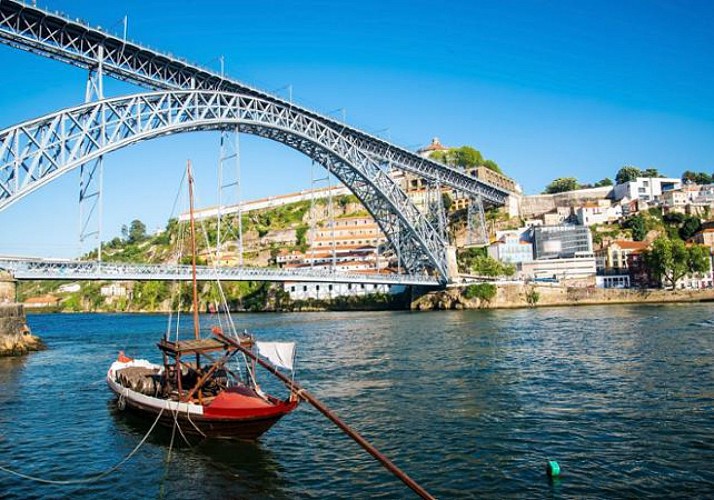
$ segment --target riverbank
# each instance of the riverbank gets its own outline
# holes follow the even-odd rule
[[[45,348],[43,342],[37,337],[31,334],[26,322],[23,307],[19,304],[2,304],[0,307],[0,357],[7,356],[16,356],[25,354],[29,352],[41,350]]]
[[[428,292],[412,299],[411,310],[449,310],[472,309],[497,309],[564,306],[616,304],[655,303],[699,302],[714,301],[714,289],[697,290],[623,289],[615,289],[568,287],[543,284],[509,284],[495,287],[495,294],[491,299],[469,298],[468,287],[450,288],[443,290]]]

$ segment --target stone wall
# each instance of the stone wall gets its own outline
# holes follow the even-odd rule
[[[23,306],[19,304],[0,304],[0,356],[13,356],[25,354],[31,351],[36,351],[44,348],[42,341],[37,337],[31,335],[26,323]]]
[[[14,303],[15,298],[16,282],[9,274],[0,272],[0,356],[8,356],[19,355],[45,348],[40,339],[30,334],[29,328],[27,326],[23,305]]]
[[[525,196],[520,200],[520,207],[521,217],[525,219],[536,218],[541,216],[546,213],[554,211],[558,207],[576,207],[586,202],[599,200],[608,198],[612,190],[612,187],[602,187],[598,188],[585,189],[553,194],[548,194]]]
[[[511,308],[611,304],[689,302],[714,301],[714,289],[700,290],[681,290],[675,291],[657,290],[615,289],[551,286],[542,284],[536,285],[514,284],[498,286],[496,295],[490,302],[482,302],[477,299],[470,300],[463,297],[463,288],[451,288],[414,297],[411,306],[412,310],[432,310],[494,308]]]
[[[15,301],[16,286],[16,282],[9,273],[3,272],[5,271],[0,271],[0,304],[7,303]]]

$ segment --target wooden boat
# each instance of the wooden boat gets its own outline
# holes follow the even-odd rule
[[[295,409],[299,401],[296,391],[291,389],[288,399],[283,400],[263,393],[258,384],[256,374],[256,361],[265,366],[265,361],[256,359],[255,348],[277,367],[292,369],[293,344],[257,342],[250,336],[237,334],[230,318],[225,322],[232,330],[229,337],[218,327],[212,327],[210,335],[202,336],[199,323],[195,259],[195,233],[192,196],[193,190],[189,162],[188,173],[193,273],[193,316],[194,338],[189,340],[169,339],[167,332],[157,345],[162,354],[163,364],[157,364],[141,359],[132,359],[120,352],[118,359],[112,363],[107,374],[107,384],[118,397],[118,408],[136,411],[167,426],[177,425],[183,434],[212,438],[255,440],[280,419]]]
[[[146,414],[153,420],[162,412],[159,422],[167,426],[179,425],[185,434],[213,438],[254,440],[265,432],[282,417],[291,412],[299,403],[293,392],[286,401],[262,393],[256,384],[249,384],[236,378],[236,373],[226,367],[227,362],[239,352],[237,348],[218,338],[205,338],[197,340],[175,341],[161,340],[157,345],[169,363],[162,366],[145,360],[135,360],[120,356],[111,366],[107,374],[107,382],[112,391],[118,395],[118,406]],[[196,365],[195,361],[184,361],[185,356],[207,357],[218,352],[221,357],[212,363]],[[252,344],[252,340],[243,336],[239,342],[244,346]]]

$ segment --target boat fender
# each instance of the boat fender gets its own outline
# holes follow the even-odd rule
[[[126,399],[124,395],[122,395],[124,394],[120,395],[117,401],[117,409],[121,411],[124,411],[126,407]]]
[[[548,461],[546,465],[546,472],[549,477],[556,477],[560,476],[561,469],[557,461]]]

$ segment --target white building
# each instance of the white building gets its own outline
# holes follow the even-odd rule
[[[291,282],[285,282],[283,285],[284,290],[289,293],[291,300],[300,300],[313,299],[328,300],[343,296],[364,296],[377,293],[394,295],[402,293],[406,290],[406,286],[402,285],[374,284],[336,283]]]
[[[72,293],[77,292],[81,289],[81,285],[78,283],[67,283],[69,284],[65,284],[61,285],[58,289],[58,292],[65,293]]]
[[[530,262],[525,262],[521,264],[521,273],[523,277],[533,279],[554,279],[559,281],[564,280],[573,280],[594,279],[596,272],[596,264],[594,255],[590,254],[582,254],[584,255],[571,258],[534,260]]]
[[[649,202],[654,201],[660,201],[663,192],[675,189],[680,189],[682,185],[680,178],[674,178],[638,177],[636,180],[616,185],[613,189],[613,193],[614,199],[618,201],[627,198],[630,200],[641,200]]]
[[[127,285],[120,283],[111,283],[101,287],[100,290],[100,294],[105,297],[130,297],[131,291]]]
[[[575,213],[579,223],[584,226],[590,226],[596,224],[602,224],[614,221],[620,219],[623,215],[622,207],[618,205],[613,206],[609,200],[598,200],[597,202],[587,203],[580,206],[575,209]]]
[[[488,250],[488,255],[493,258],[502,262],[514,264],[533,260],[533,247],[531,242],[527,240],[527,228],[515,230],[501,231],[496,232],[496,240],[489,245]]]

